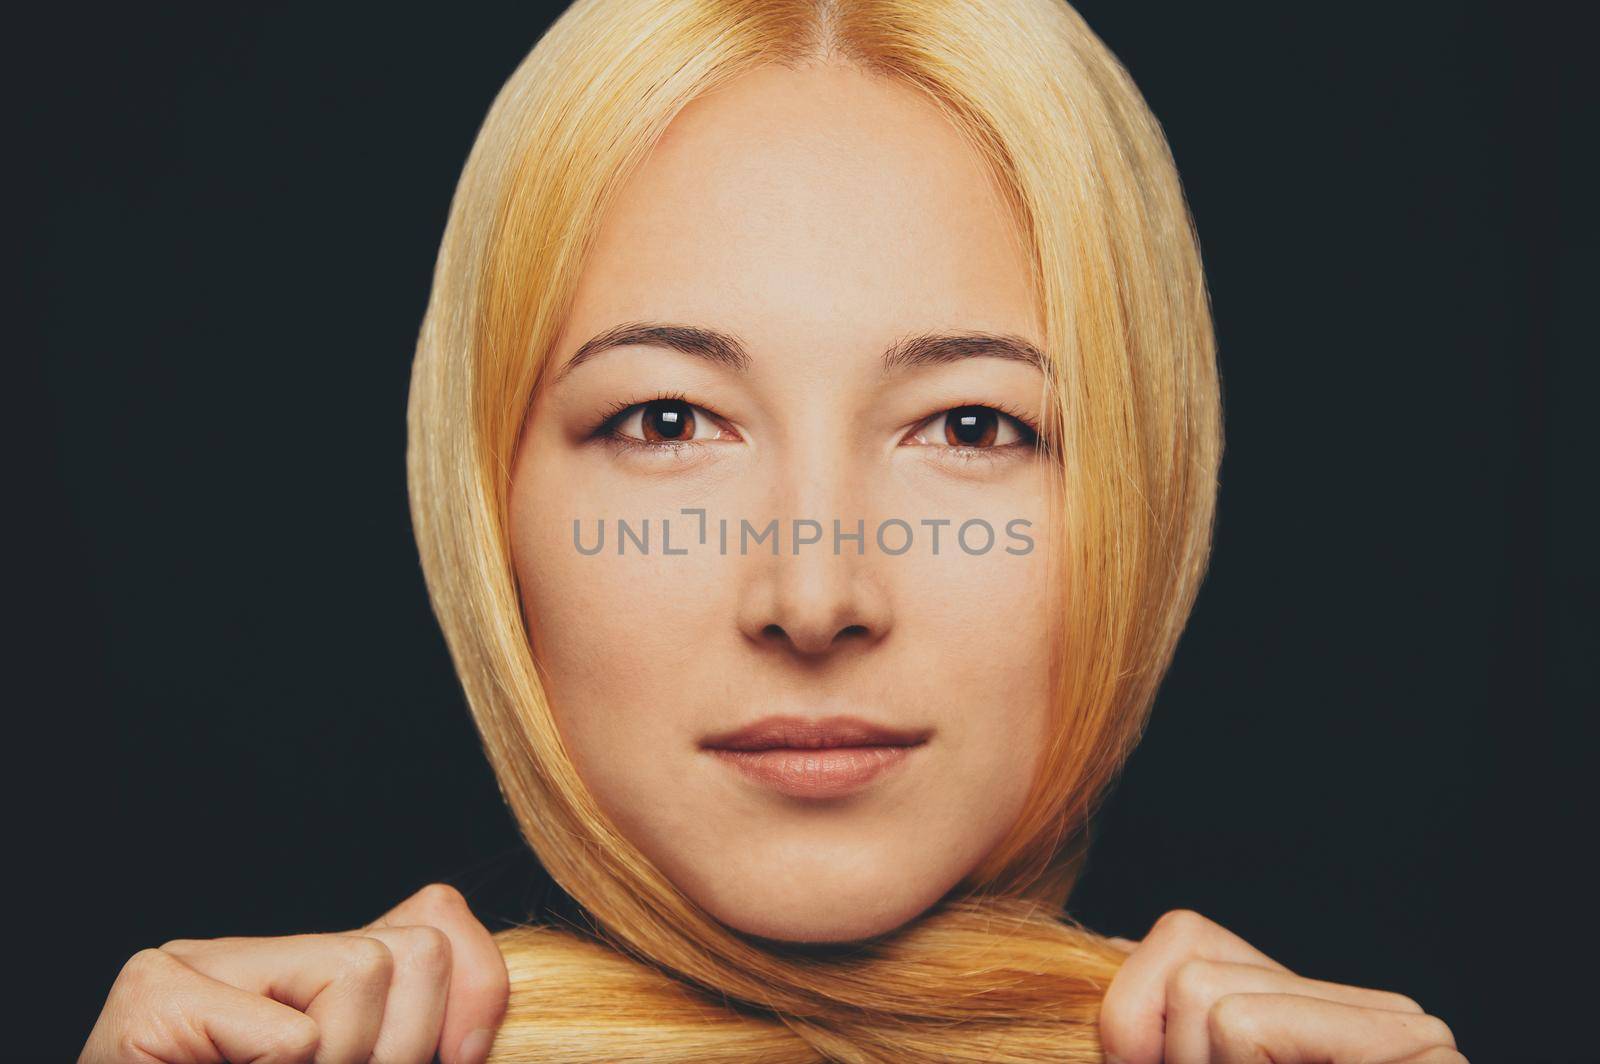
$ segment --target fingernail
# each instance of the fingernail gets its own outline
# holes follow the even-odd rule
[[[484,1064],[491,1049],[494,1033],[491,1029],[480,1028],[472,1031],[464,1037],[460,1045],[459,1054],[461,1064]]]

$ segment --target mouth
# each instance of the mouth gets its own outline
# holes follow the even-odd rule
[[[858,791],[904,762],[932,735],[934,729],[893,729],[857,718],[838,716],[815,720],[790,716],[767,717],[737,730],[708,737],[700,746],[754,782],[794,798],[819,799],[840,797]]]

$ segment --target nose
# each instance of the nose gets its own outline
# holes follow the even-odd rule
[[[738,621],[745,637],[761,648],[782,651],[812,661],[853,648],[861,650],[884,641],[893,626],[890,589],[883,563],[889,561],[876,552],[876,522],[858,513],[842,512],[857,493],[842,491],[838,480],[811,481],[823,485],[819,490],[777,492],[788,505],[777,506],[778,549],[775,555],[767,545],[750,549]]]
[[[816,658],[851,645],[863,647],[882,641],[890,627],[886,592],[861,556],[832,554],[831,527],[826,526],[821,542],[801,546],[798,556],[784,543],[777,557],[765,556],[768,572],[746,595],[740,623],[746,636],[760,645],[782,645],[801,657]],[[854,549],[848,541],[843,549]],[[846,524],[844,532],[854,531]]]

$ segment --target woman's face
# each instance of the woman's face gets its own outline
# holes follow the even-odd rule
[[[789,941],[844,941],[882,933],[914,919],[971,871],[1018,818],[1046,738],[1050,643],[1044,577],[1052,520],[1045,456],[1034,444],[1043,375],[1027,354],[1042,343],[1020,240],[983,163],[933,105],[906,89],[842,67],[767,68],[746,75],[685,109],[606,215],[523,431],[512,475],[512,549],[531,641],[567,749],[602,810],[673,882],[729,927]],[[727,736],[776,716],[793,719],[746,733],[743,751]],[[894,734],[830,727],[829,718],[852,718]],[[671,330],[622,336],[613,330],[644,324]],[[624,342],[574,355],[607,334]],[[1018,343],[972,342],[978,333]]]

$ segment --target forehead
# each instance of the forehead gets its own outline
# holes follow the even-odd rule
[[[1032,334],[1036,326],[1022,243],[988,166],[933,102],[905,86],[849,68],[820,65],[803,70],[769,67],[753,71],[690,103],[677,117],[607,212],[585,265],[573,306],[571,346],[620,321],[643,318],[693,322],[740,332],[774,345],[784,337],[835,338],[845,345],[877,343],[887,333],[947,326]]]

